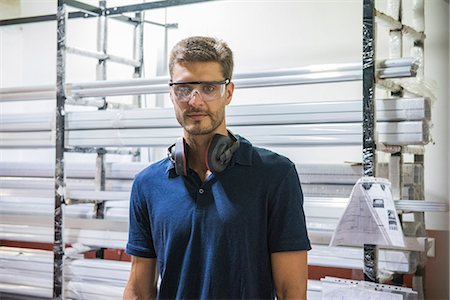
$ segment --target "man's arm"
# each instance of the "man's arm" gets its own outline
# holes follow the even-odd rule
[[[289,299],[306,299],[308,273],[307,258],[307,251],[288,251],[286,252],[276,252],[271,254],[273,278],[278,299],[284,300]]]
[[[150,258],[144,258],[140,257],[132,256],[132,262],[130,276],[129,280],[125,288],[123,299],[126,300],[145,300],[156,299],[157,291],[156,285],[157,281],[156,270],[156,259]]]

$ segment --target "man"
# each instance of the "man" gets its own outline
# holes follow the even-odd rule
[[[280,299],[306,299],[307,265],[307,251],[311,247],[306,230],[303,209],[303,197],[295,166],[290,160],[271,151],[255,147],[248,141],[227,131],[224,108],[231,102],[234,89],[232,79],[233,61],[232,52],[224,42],[208,37],[192,37],[181,41],[172,49],[169,65],[170,77],[170,94],[178,121],[184,129],[183,137],[173,146],[169,148],[169,157],[149,166],[136,176],[131,193],[129,238],[126,251],[133,256],[130,278],[125,290],[123,299],[272,299],[276,296]],[[156,266],[159,270],[162,280],[157,290]]]

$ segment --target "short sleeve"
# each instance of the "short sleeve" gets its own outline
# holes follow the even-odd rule
[[[303,207],[303,195],[296,167],[292,164],[289,170],[269,199],[269,213],[268,228],[269,250],[271,252],[310,250],[311,247],[307,232],[304,212]]]
[[[129,220],[129,229],[128,242],[126,248],[126,253],[135,256],[150,258],[156,258],[151,231],[150,220],[150,216],[145,197],[142,196],[143,192],[140,187],[138,179],[135,179],[132,187],[130,199]]]

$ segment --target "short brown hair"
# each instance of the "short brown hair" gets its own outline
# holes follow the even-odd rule
[[[231,79],[233,70],[233,55],[231,50],[225,42],[216,38],[200,36],[194,36],[182,40],[175,45],[170,53],[169,64],[169,70],[171,77],[172,75],[174,65],[178,63],[201,62],[218,62],[221,66],[222,71],[224,78]]]

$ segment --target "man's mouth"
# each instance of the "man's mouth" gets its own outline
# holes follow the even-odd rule
[[[209,115],[205,112],[191,112],[186,114],[187,117],[192,119],[197,120],[201,119]]]

